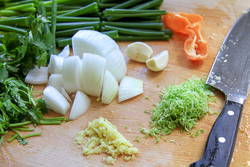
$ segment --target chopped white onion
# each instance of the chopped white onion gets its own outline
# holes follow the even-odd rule
[[[107,70],[106,69],[104,76],[103,86],[102,93],[102,103],[106,104],[110,104],[114,99],[117,96],[118,92],[118,83],[115,77]]]
[[[120,50],[118,49],[116,49],[114,50],[105,56],[103,57],[106,58],[106,69],[110,71],[116,79],[119,83],[120,82],[122,78],[126,75],[127,71],[127,68],[124,56]]]
[[[60,57],[56,55],[51,55],[49,65],[48,64],[50,74],[60,74],[62,70],[62,68],[64,57]]]
[[[48,83],[48,85],[52,86],[58,90],[59,91],[61,91],[61,87],[63,87],[62,80],[62,74],[54,74],[50,75]]]
[[[101,33],[97,31],[91,30],[79,30],[72,38],[72,47],[74,55],[79,55],[81,58],[84,52],[88,53],[92,53],[105,57],[105,55],[106,55],[116,49],[119,49],[119,47],[115,41],[107,35]]]
[[[89,95],[97,97],[100,97],[101,92],[102,88],[104,72],[105,70],[106,62],[105,58],[102,57],[98,55],[90,53],[85,53],[83,54],[82,63],[82,68],[80,76],[80,86],[82,91]]]
[[[81,62],[79,56],[71,56],[66,58],[65,58],[63,62],[62,71],[62,80],[64,89],[65,89],[69,94],[74,93],[78,90],[79,90],[79,75],[81,68]]]
[[[64,58],[69,57],[70,53],[70,49],[69,45],[66,45],[62,51],[58,54],[59,57],[63,57]]]
[[[119,102],[123,101],[136,96],[142,93],[143,93],[143,81],[132,77],[126,76],[121,80],[119,89],[118,94]]]
[[[43,91],[44,99],[47,107],[51,109],[57,113],[64,115],[66,114],[70,107],[70,105],[66,99],[64,97],[58,90],[51,86],[47,86]]]
[[[65,89],[62,87],[61,88],[61,93],[66,99],[67,100],[70,102],[72,102],[72,101]]]
[[[42,67],[38,68],[37,64],[35,67],[35,68],[29,71],[25,78],[25,82],[31,84],[44,84],[48,82],[48,67]]]
[[[81,91],[77,91],[72,107],[69,118],[71,120],[73,120],[79,117],[85,113],[88,109],[90,105],[90,100],[88,96],[82,92]]]

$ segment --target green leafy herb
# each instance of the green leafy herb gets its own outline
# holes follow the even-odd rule
[[[138,143],[140,143],[140,140],[138,140],[142,137],[138,136],[132,141],[136,142],[135,141]]]
[[[20,137],[16,137],[16,138],[21,145],[27,145],[28,143],[26,140]]]
[[[208,105],[209,102],[215,101],[214,95],[209,86],[205,84],[205,80],[194,76],[185,82],[184,82],[179,85],[171,85],[167,87],[162,93],[161,91],[160,100],[156,105],[156,107],[151,110],[151,115],[152,115],[150,123],[150,127],[149,131],[142,127],[140,132],[146,133],[146,137],[149,136],[156,136],[157,140],[162,135],[170,134],[175,128],[179,127],[183,130],[189,131],[195,126],[197,121],[203,117],[206,113],[211,111]],[[198,133],[202,133],[201,129]]]

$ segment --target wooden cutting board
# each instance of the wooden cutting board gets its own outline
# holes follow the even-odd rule
[[[152,72],[148,70],[145,64],[135,62],[130,60],[125,54],[125,48],[130,42],[120,42],[118,43],[125,57],[128,69],[127,75],[141,79],[145,82],[144,89],[144,94],[138,96],[130,100],[119,103],[117,99],[111,105],[104,105],[96,101],[96,98],[91,98],[91,106],[85,114],[76,120],[68,122],[64,122],[60,125],[37,126],[35,132],[43,132],[42,136],[26,139],[30,143],[24,147],[16,141],[8,143],[6,139],[0,147],[0,166],[104,166],[108,165],[102,162],[102,157],[107,157],[107,154],[94,155],[87,157],[82,155],[82,151],[73,144],[75,137],[79,131],[86,128],[89,121],[101,117],[107,118],[110,122],[116,126],[121,133],[140,150],[133,161],[125,162],[123,156],[118,157],[114,166],[165,166],[170,167],[189,166],[189,164],[200,159],[203,154],[205,144],[212,126],[217,117],[216,115],[206,115],[203,119],[198,122],[196,129],[200,128],[206,131],[196,138],[191,138],[188,132],[181,134],[179,129],[175,130],[170,136],[165,136],[166,142],[162,140],[156,145],[155,138],[145,138],[144,134],[140,133],[140,126],[148,127],[150,118],[149,114],[144,113],[145,110],[149,111],[159,99],[158,94],[160,90],[173,83],[177,84],[195,75],[202,78],[206,78],[224,38],[232,26],[239,17],[243,10],[247,10],[250,6],[250,0],[214,0],[210,1],[190,0],[165,0],[161,8],[173,12],[179,12],[194,13],[202,15],[204,19],[201,30],[204,37],[209,43],[210,55],[206,60],[199,62],[192,62],[188,60],[183,51],[183,45],[186,37],[177,34],[168,41],[162,41],[146,42],[154,49],[154,55],[164,50],[169,50],[169,62],[165,70],[161,72]],[[232,161],[231,167],[238,167],[247,166],[247,160],[250,164],[250,131],[249,127],[250,111],[250,96],[248,96],[241,121],[240,128]],[[224,95],[221,93],[217,93],[217,103],[211,108],[220,112],[224,103]],[[35,90],[43,90],[46,85],[34,86]],[[47,117],[61,116],[51,111],[50,111]],[[140,143],[132,142],[137,136],[141,136]],[[5,139],[11,138],[12,132],[6,135]],[[151,98],[145,100],[146,95]],[[39,97],[39,94],[34,95]],[[66,116],[69,116],[69,111]],[[129,127],[126,130],[125,126]],[[128,129],[132,130],[129,133]]]

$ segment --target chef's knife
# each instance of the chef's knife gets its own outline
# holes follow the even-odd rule
[[[212,67],[208,77],[206,83],[220,90],[225,93],[226,100],[225,105],[221,113],[217,119],[210,133],[207,143],[204,155],[200,160],[191,164],[190,167],[228,167],[230,164],[234,149],[241,117],[244,104],[248,94],[250,83],[250,8],[246,13],[242,14],[230,31],[224,41]]]

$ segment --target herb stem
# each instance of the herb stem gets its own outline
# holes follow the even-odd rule
[[[43,120],[50,121],[62,121],[66,118],[64,117],[57,117],[55,118],[42,118]]]
[[[17,136],[18,138],[18,134],[16,134],[12,136],[8,141],[9,142],[13,141]]]
[[[5,132],[0,132],[0,135],[3,135],[8,133],[8,131],[3,131]]]
[[[34,129],[22,128],[15,128],[16,130],[25,131],[34,131]]]
[[[19,131],[14,128],[9,128],[16,133],[21,137],[23,136]]]
[[[11,124],[8,126],[11,128],[20,126],[25,125],[31,124],[33,122],[31,121],[26,121],[24,122]]]
[[[4,139],[4,136],[1,136],[0,139],[0,145],[1,145]]]
[[[50,121],[48,120],[44,121],[40,121],[39,125],[40,124],[45,125],[57,125],[61,124],[61,121],[53,120]]]
[[[21,138],[24,139],[29,137],[38,136],[39,136],[43,133],[41,132],[39,133],[34,133],[22,136]]]

